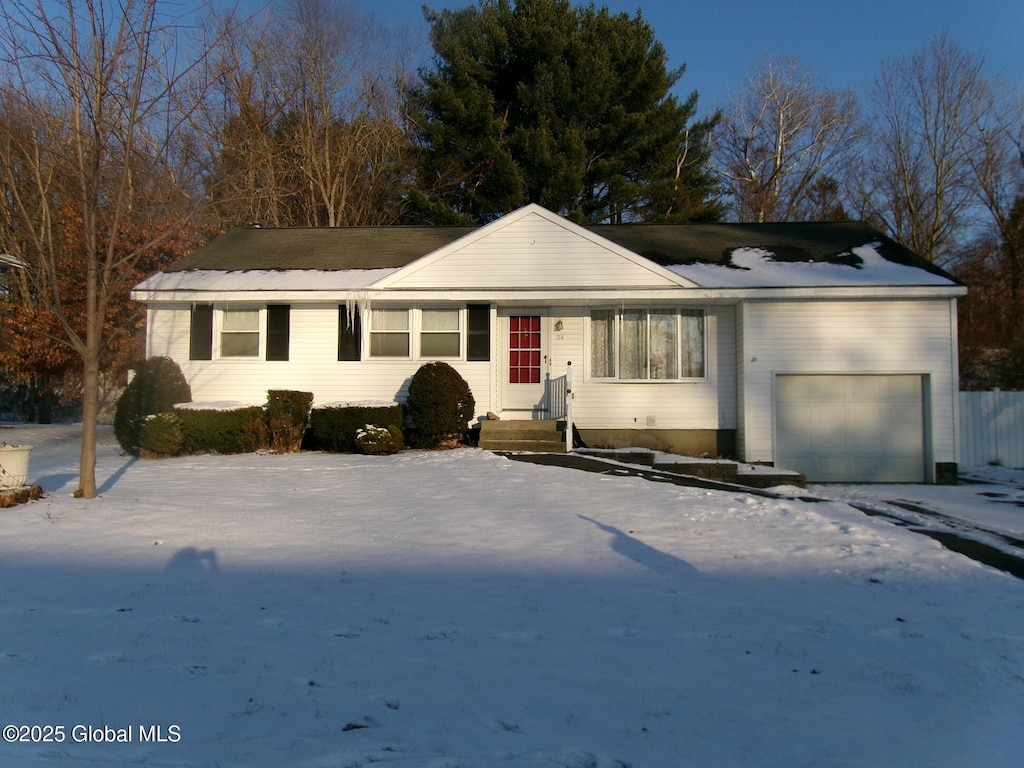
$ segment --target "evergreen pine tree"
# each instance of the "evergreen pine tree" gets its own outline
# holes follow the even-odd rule
[[[578,7],[565,0],[482,0],[478,6],[429,13],[436,66],[421,73],[421,84],[411,92],[408,107],[420,149],[416,187],[410,197],[414,217],[432,223],[485,222],[532,201],[579,222],[716,220],[721,213],[715,179],[707,169],[707,135],[715,120],[694,121],[697,93],[681,103],[671,92],[685,70],[667,68],[667,53],[641,15],[611,14],[606,8]]]

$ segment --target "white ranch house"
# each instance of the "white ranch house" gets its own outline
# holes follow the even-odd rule
[[[313,391],[317,403],[402,400],[411,377],[423,362],[443,359],[459,370],[472,389],[480,418],[491,411],[505,421],[561,418],[565,377],[571,363],[574,421],[585,444],[728,456],[800,471],[813,481],[949,482],[956,478],[958,383],[956,299],[966,292],[961,283],[863,223],[620,225],[580,226],[532,204],[481,227],[241,228],[232,230],[173,267],[140,283],[131,294],[148,309],[147,354],[172,357],[186,374],[196,401],[264,402],[268,388]]]

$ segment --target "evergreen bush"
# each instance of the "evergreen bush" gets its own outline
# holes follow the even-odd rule
[[[164,412],[147,417],[144,421],[140,430],[138,455],[144,458],[153,458],[173,456],[180,452],[184,443],[184,437],[181,420],[174,412]]]
[[[355,440],[357,431],[369,424],[390,428],[400,438],[403,419],[403,411],[401,405],[393,404],[354,404],[320,407],[313,409],[310,416],[309,447],[318,450],[333,452],[351,452],[356,450]]]
[[[137,455],[140,445],[140,434],[145,420],[151,415],[168,411],[177,403],[190,402],[192,398],[190,388],[179,366],[168,357],[152,357],[136,365],[134,376],[120,397],[115,411],[114,426],[115,436],[122,448],[129,454]]]
[[[270,436],[270,447],[277,452],[295,452],[300,449],[314,395],[310,392],[286,390],[268,390],[267,418]]]
[[[184,438],[183,451],[190,454],[203,453],[233,454],[252,452],[269,447],[269,433],[265,409],[259,406],[247,406],[228,410],[197,409],[189,408],[176,409],[175,414],[179,417]]]
[[[437,361],[425,364],[418,369],[410,383],[406,405],[407,411],[413,430],[410,436],[415,446],[434,449],[448,440],[461,440],[465,435],[469,422],[474,417],[475,401],[467,383],[453,367],[444,362]]]

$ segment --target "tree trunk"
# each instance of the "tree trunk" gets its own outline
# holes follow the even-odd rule
[[[82,416],[83,420],[79,472],[80,476],[78,489],[74,493],[74,497],[90,499],[97,497],[96,474],[96,441],[99,395],[99,356],[97,347],[95,355],[90,351],[83,364],[83,404]]]
[[[99,404],[100,358],[105,301],[101,301],[99,271],[94,254],[87,254],[87,285],[85,346],[82,352],[83,366],[83,422],[79,477],[79,486],[73,495],[77,498],[94,499],[97,495],[95,471],[96,463],[96,439]]]

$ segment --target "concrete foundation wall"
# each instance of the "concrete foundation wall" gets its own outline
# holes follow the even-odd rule
[[[600,448],[624,448],[637,447],[683,455],[734,458],[736,451],[736,430],[688,429],[579,429],[579,435],[587,447]]]

